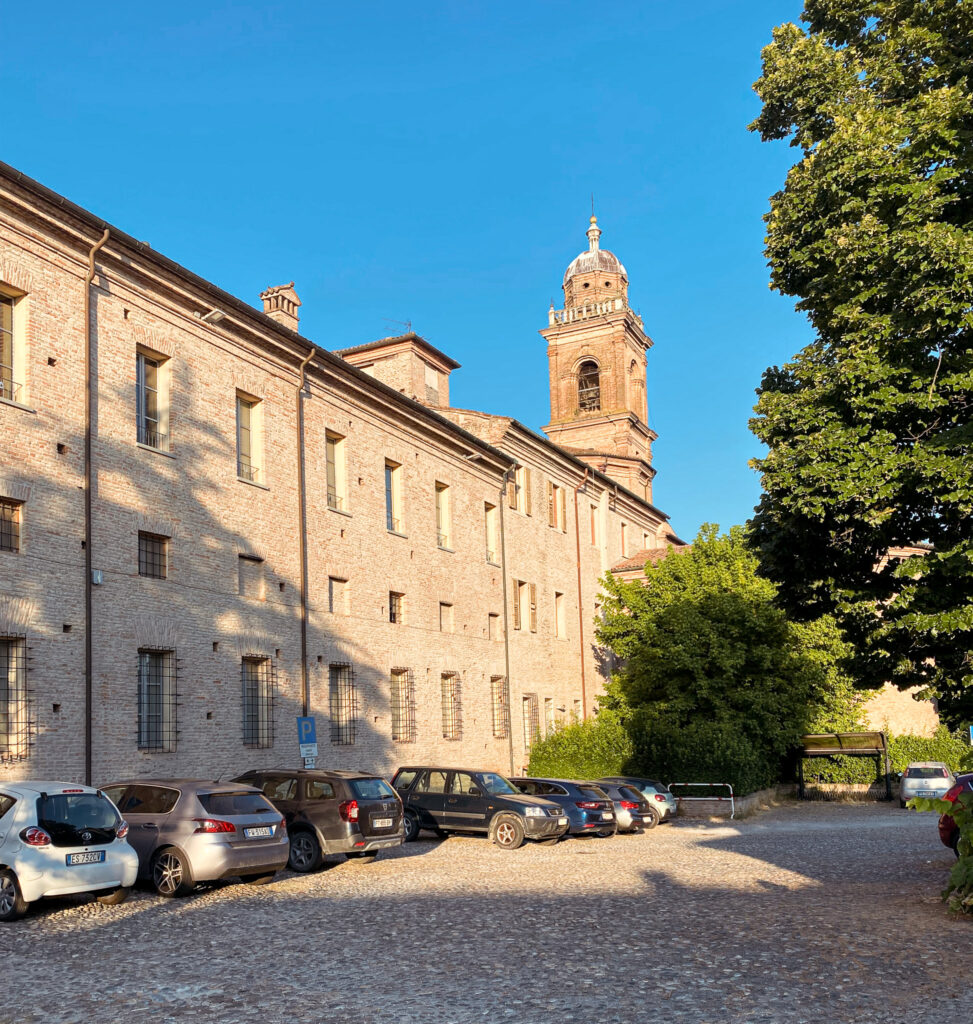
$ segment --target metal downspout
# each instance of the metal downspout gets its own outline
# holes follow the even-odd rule
[[[85,586],[85,682],[84,705],[84,739],[85,785],[91,785],[93,761],[92,743],[93,739],[93,684],[92,597],[92,414],[91,329],[91,288],[95,274],[95,256],[108,240],[110,235],[109,229],[105,228],[102,237],[90,250],[88,256],[88,270],[85,280],[84,311],[84,373],[85,395],[84,432],[84,514]]]
[[[586,687],[584,626],[584,605],[582,591],[582,576],[580,546],[580,525],[578,493],[586,487],[590,469],[586,468],[581,482],[574,490],[574,501],[576,536],[576,557],[579,617],[579,644],[581,675],[582,709],[582,720],[586,719],[588,715]]]
[[[307,581],[306,497],[305,478],[303,400],[306,384],[306,367],[315,354],[313,347],[300,366],[300,383],[296,395],[299,520],[300,593],[301,611],[301,652],[302,714],[308,717],[310,705],[307,646],[308,614]]]
[[[507,569],[505,541],[504,508],[508,478],[514,467],[509,467],[502,476],[499,504],[500,515],[501,569],[503,600],[503,615],[505,670],[505,685],[508,723],[507,721],[510,773],[515,774],[513,731],[513,716],[511,696],[509,639]]]

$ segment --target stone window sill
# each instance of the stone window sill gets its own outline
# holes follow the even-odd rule
[[[172,459],[176,459],[177,456],[173,453],[148,445],[144,444],[140,442],[136,442],[137,448]]]

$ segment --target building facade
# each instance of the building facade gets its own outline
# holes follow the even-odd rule
[[[561,722],[590,714],[610,667],[594,636],[600,576],[625,556],[672,539],[667,517],[651,504],[651,437],[644,415],[645,334],[627,306],[627,277],[590,259],[565,282],[566,307],[544,331],[552,361],[552,423],[545,438],[509,418],[449,407],[449,375],[459,365],[413,333],[334,354],[300,336],[294,284],[268,288],[257,310],[4,164],[0,167],[0,778],[43,777],[101,783],[123,775],[212,777],[297,760],[296,715],[313,714],[318,723],[319,765],[388,771],[400,763],[445,760],[510,771],[526,764],[530,742]],[[578,297],[592,271],[612,295],[608,317],[588,318]]]

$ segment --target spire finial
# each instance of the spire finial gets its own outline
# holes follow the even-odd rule
[[[597,251],[599,248],[599,239],[601,234],[601,230],[597,225],[597,219],[593,214],[590,218],[590,226],[586,233],[589,240],[589,251]]]

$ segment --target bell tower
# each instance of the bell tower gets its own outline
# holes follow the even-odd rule
[[[587,233],[588,249],[576,257],[568,267],[563,279],[564,309],[549,308],[547,328],[539,331],[548,343],[550,381],[551,421],[543,430],[553,442],[614,479],[649,502],[652,496],[651,442],[658,436],[649,428],[646,397],[646,353],[653,343],[645,333],[642,322],[628,304],[628,280],[625,268],[613,253],[600,247],[601,231],[593,215]]]

